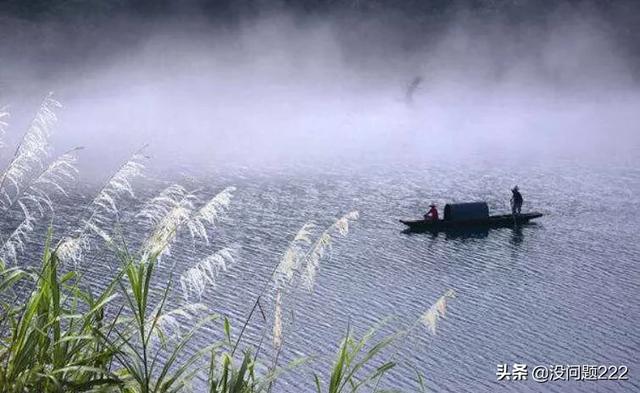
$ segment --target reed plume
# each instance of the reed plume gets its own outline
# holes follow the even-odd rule
[[[311,232],[315,227],[315,223],[309,222],[304,224],[296,234],[283,254],[277,267],[274,274],[274,282],[277,289],[282,289],[289,285],[290,285],[295,273],[299,270],[305,254],[305,248],[311,244]]]
[[[209,244],[209,240],[207,232],[207,224],[212,227],[216,222],[227,209],[231,202],[231,199],[236,188],[231,185],[220,192],[212,198],[194,214],[192,218],[187,223],[190,232],[192,237],[199,237],[205,240],[206,243]]]
[[[275,299],[274,317],[273,332],[273,347],[276,352],[276,359],[282,348],[283,340],[282,305],[281,291],[277,289]],[[278,360],[274,361],[274,366]]]
[[[60,155],[41,171],[34,179],[30,181],[25,189],[7,208],[8,210],[17,201],[22,202],[24,206],[31,205],[32,208],[37,209],[41,216],[45,214],[45,208],[53,212],[53,206],[52,197],[56,192],[68,197],[66,189],[67,184],[76,180],[79,172],[76,166],[77,160],[77,153],[83,147],[77,147]]]
[[[4,147],[4,138],[6,131],[7,126],[8,128],[8,119],[10,115],[6,107],[0,107],[0,148]]]
[[[6,208],[8,210],[17,203],[24,214],[24,219],[14,232],[15,236],[10,236],[3,245],[3,249],[7,250],[10,259],[17,262],[17,252],[24,250],[24,243],[27,239],[29,234],[33,231],[37,220],[31,211],[36,210],[40,217],[44,216],[46,209],[53,212],[53,206],[52,195],[56,193],[60,193],[67,196],[64,183],[71,180],[75,180],[78,172],[75,164],[77,160],[75,153],[78,149],[76,148],[60,156],[46,167],[41,172],[35,179],[31,180],[27,186],[28,188],[22,190],[10,203]],[[64,256],[75,255],[73,252],[63,252]],[[65,251],[72,251],[68,247]]]
[[[59,156],[46,166],[45,161],[49,154],[49,143],[50,127],[56,122],[56,116],[54,110],[61,105],[49,95],[45,99],[30,126],[16,150],[14,157],[2,175],[0,183],[0,199],[1,209],[7,212],[17,204],[23,212],[24,219],[2,245],[1,252],[8,259],[17,262],[18,251],[24,251],[24,245],[37,220],[31,211],[36,209],[41,217],[45,214],[45,209],[53,210],[52,195],[58,192],[66,196],[65,183],[75,180],[78,172],[75,165],[77,160],[76,153],[80,148],[72,149]],[[0,110],[0,132],[3,133],[6,126],[5,120],[8,115]]]
[[[107,244],[113,244],[114,242],[110,234],[109,234],[105,231],[93,223],[89,221],[87,221],[83,224],[85,224],[85,228],[86,228],[95,234],[99,237]]]
[[[198,320],[201,316],[210,313],[209,308],[203,303],[198,302],[196,303],[188,303],[165,312],[162,311],[162,305],[160,302],[151,313],[147,320],[145,330],[154,334],[160,341],[163,346],[170,340],[176,340],[183,336],[185,322],[188,321]]]
[[[436,330],[437,324],[440,319],[445,317],[448,303],[449,299],[455,298],[455,290],[449,289],[421,316],[420,320],[422,323],[432,334],[436,334]]]
[[[186,189],[180,185],[174,184],[165,188],[156,196],[146,202],[142,208],[135,216],[144,224],[151,228],[152,228],[159,224],[170,211],[184,201],[189,201],[191,204],[196,199],[195,195],[188,193]]]
[[[82,260],[84,251],[90,248],[89,233],[91,231],[110,243],[111,237],[104,228],[110,223],[113,216],[117,216],[118,212],[116,200],[125,194],[134,197],[133,188],[131,182],[135,177],[142,176],[144,167],[143,160],[147,158],[143,153],[145,145],[137,151],[111,175],[98,192],[89,205],[90,213],[88,218],[82,220],[81,227],[69,234],[62,237],[56,249],[62,262],[77,264]]]
[[[53,99],[50,93],[43,101],[30,126],[23,136],[15,151],[14,156],[0,177],[0,208],[5,211],[13,204],[13,201],[20,192],[25,183],[31,178],[33,172],[38,168],[46,167],[45,163],[48,156],[50,148],[49,144],[50,130],[52,126],[57,120],[55,109],[62,107],[59,102]]]
[[[231,201],[233,187],[228,187],[206,202],[201,208],[197,209],[196,205],[199,199],[195,194],[189,192],[180,185],[172,185],[163,190],[158,196],[150,200],[136,216],[152,228],[152,232],[143,245],[142,250],[146,258],[159,258],[163,255],[170,253],[171,245],[178,232],[183,226],[187,226],[193,239],[200,238],[205,239],[208,243],[207,228],[203,225],[207,223],[213,226],[215,222],[227,209]]]
[[[316,275],[320,265],[320,261],[331,248],[332,243],[336,233],[337,233],[345,237],[349,230],[349,222],[357,220],[359,216],[358,211],[353,211],[343,216],[325,230],[319,237],[309,252],[305,257],[306,265],[305,271],[303,277],[303,284],[310,293],[313,289]]]
[[[67,236],[62,238],[56,249],[56,253],[59,259],[64,263],[72,263],[76,266],[82,259],[84,251],[89,248],[89,240],[87,235],[83,233],[73,236]]]
[[[220,272],[225,272],[236,261],[239,249],[231,247],[226,247],[210,255],[194,266],[190,268],[180,276],[180,282],[183,295],[187,301],[191,295],[201,298],[208,285],[215,287],[217,278]]]
[[[233,347],[232,354],[236,350],[242,338],[247,326],[259,304],[260,300],[267,290],[273,280],[277,292],[285,291],[290,286],[295,274],[300,268],[306,259],[311,253],[311,251],[305,252],[305,248],[311,243],[311,230],[316,226],[309,221],[302,226],[288,246],[277,265],[275,265],[268,279],[263,285],[244,323]],[[282,315],[282,304],[279,305],[280,313],[280,319]],[[351,216],[357,216],[357,212],[350,213]],[[282,325],[282,321],[280,320],[280,326]],[[279,333],[282,334],[282,328]]]
[[[311,222],[306,222],[300,229],[289,244],[282,256],[274,272],[273,276],[276,294],[275,295],[274,318],[272,336],[272,342],[275,353],[272,369],[275,369],[283,344],[283,313],[282,296],[285,291],[290,288],[292,282],[295,275],[300,269],[303,260],[305,255],[305,250],[311,243],[311,231],[315,228],[315,224]]]
[[[123,196],[127,195],[134,199],[135,195],[131,182],[134,178],[142,176],[145,167],[143,162],[147,157],[142,152],[146,147],[146,145],[137,151],[123,164],[119,167],[107,181],[97,194],[91,203],[92,213],[88,221],[98,225],[108,224],[114,216],[118,215],[117,199]]]
[[[17,263],[18,254],[24,252],[24,247],[30,233],[33,231],[36,220],[36,218],[27,214],[21,222],[9,236],[3,244],[0,253],[3,261],[9,261],[16,265]],[[22,211],[28,212],[24,206]]]
[[[296,273],[304,266],[302,281],[306,288],[311,292],[315,280],[315,276],[321,260],[331,246],[335,233],[346,236],[349,230],[349,222],[358,219],[358,211],[353,211],[343,216],[321,233],[315,243],[307,250],[311,243],[311,232],[315,226],[313,223],[305,223],[291,242],[283,254],[274,272],[273,277],[275,285],[275,300],[272,342],[275,353],[272,370],[276,369],[283,344],[283,295],[290,287]]]
[[[157,196],[148,201],[142,209],[135,216],[153,230],[142,246],[142,252],[145,259],[154,258],[160,258],[162,255],[170,253],[171,244],[176,235],[178,230],[189,218],[195,208],[197,197],[179,185],[175,184],[166,188]]]

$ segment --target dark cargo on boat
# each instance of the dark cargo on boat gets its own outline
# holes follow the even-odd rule
[[[487,219],[489,216],[489,210],[486,202],[473,202],[469,203],[449,204],[445,205],[444,214],[444,221],[464,220]]]
[[[526,224],[531,220],[542,216],[541,213],[535,212],[518,214],[514,215],[510,214],[490,216],[488,206],[486,202],[473,202],[465,203],[449,204],[445,205],[443,220],[400,220],[400,222],[408,226],[408,230],[412,232],[439,231],[445,231],[451,229],[480,228],[493,228],[515,226]]]

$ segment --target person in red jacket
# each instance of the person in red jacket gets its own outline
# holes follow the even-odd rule
[[[437,221],[439,218],[438,210],[437,209],[435,204],[431,204],[430,206],[430,210],[424,215],[425,220],[433,221]]]

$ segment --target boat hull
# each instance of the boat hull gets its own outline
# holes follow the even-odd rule
[[[400,222],[407,226],[409,231],[414,232],[425,232],[429,231],[434,232],[462,229],[489,228],[511,227],[528,224],[530,220],[541,217],[543,214],[536,212],[531,213],[517,214],[515,217],[509,214],[505,215],[497,215],[482,219],[464,220],[440,220],[436,221],[430,220],[400,220]]]

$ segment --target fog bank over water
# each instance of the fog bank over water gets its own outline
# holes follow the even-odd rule
[[[59,23],[40,22],[37,27],[7,16],[15,30],[4,56],[0,57],[0,104],[10,104],[12,120],[7,139],[18,139],[43,95],[52,90],[64,105],[54,139],[58,148],[85,145],[81,166],[90,173],[106,165],[113,165],[146,142],[156,165],[170,167],[180,164],[271,166],[334,162],[380,163],[510,157],[538,161],[551,156],[583,159],[634,156],[639,148],[640,100],[637,82],[638,66],[611,32],[610,26],[589,10],[565,9],[549,16],[542,23],[516,26],[497,19],[483,20],[461,11],[443,28],[429,35],[384,22],[383,15],[348,24],[337,16],[300,16],[286,12],[270,13],[228,26],[218,26],[197,17],[163,18],[161,23],[141,23],[133,18],[119,18],[97,38],[78,36],[71,40]],[[407,87],[417,76],[422,78],[413,94],[407,95]],[[30,48],[34,40],[44,37],[43,51]]]

